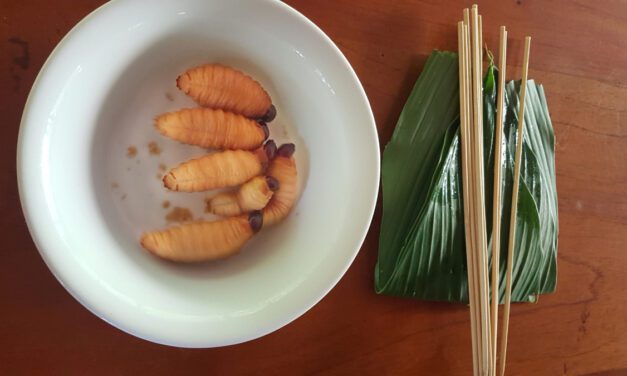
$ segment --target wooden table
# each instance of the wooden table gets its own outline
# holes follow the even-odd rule
[[[134,338],[106,324],[77,303],[52,276],[32,243],[21,212],[16,183],[15,146],[22,109],[35,76],[54,46],[80,19],[101,4],[102,0],[1,0],[0,9],[0,133],[4,144],[0,150],[0,229],[3,241],[0,263],[0,374],[181,375],[220,374],[467,375],[472,371],[468,312],[464,306],[413,301],[376,295],[373,291],[373,271],[377,254],[380,205],[363,248],[347,274],[323,301],[289,326],[258,340],[226,348],[195,350],[169,348]],[[509,62],[521,62],[521,39],[526,33],[534,36],[530,76],[545,85],[556,135],[556,156],[560,222],[558,290],[555,294],[541,297],[540,303],[513,306],[508,358],[510,375],[627,375],[627,1],[588,1],[493,0],[480,2],[486,42],[495,51],[499,24],[506,23],[510,33]],[[352,64],[365,87],[375,113],[382,147],[387,142],[406,98],[431,49],[456,49],[456,27],[462,8],[472,4],[466,1],[368,0],[290,0],[290,4],[314,21],[334,40]],[[509,73],[519,75],[517,67],[510,66]]]

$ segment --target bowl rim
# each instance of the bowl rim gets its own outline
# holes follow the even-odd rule
[[[115,319],[95,303],[96,299],[91,299],[65,279],[62,268],[54,263],[44,240],[43,229],[36,227],[33,218],[38,214],[29,210],[30,197],[25,186],[25,161],[24,154],[29,148],[29,138],[24,134],[29,122],[28,116],[32,109],[33,98],[41,83],[42,77],[46,76],[57,55],[73,37],[79,33],[85,24],[104,13],[107,9],[123,5],[126,0],[113,0],[98,7],[78,22],[57,44],[45,61],[35,79],[25,103],[20,123],[17,142],[16,161],[18,190],[21,206],[29,232],[38,251],[49,270],[70,295],[96,316],[120,330],[139,338],[155,343],[177,347],[200,348],[226,346],[251,341],[271,333],[287,325],[301,316],[322,300],[337,284],[346,273],[359,252],[369,231],[377,203],[380,180],[380,149],[378,141],[373,143],[374,169],[374,182],[368,182],[374,185],[374,194],[368,207],[369,217],[367,223],[359,232],[359,242],[335,278],[326,280],[312,299],[298,310],[289,312],[286,319],[276,320],[272,325],[262,328],[247,338],[238,338],[216,345],[203,345],[174,342],[169,338],[159,337],[155,335],[149,336],[134,330],[131,324],[119,318]],[[318,26],[297,10],[279,0],[264,0],[268,5],[281,8],[297,19],[323,40],[345,67],[358,91],[359,98],[367,110],[369,138],[379,141],[374,115],[364,88],[350,63],[338,47]]]

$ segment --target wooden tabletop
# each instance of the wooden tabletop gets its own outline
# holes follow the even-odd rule
[[[149,343],[121,332],[87,311],[65,291],[45,266],[30,237],[20,207],[16,181],[15,155],[18,129],[23,106],[36,74],[56,44],[78,21],[101,4],[103,0],[1,0],[0,5],[0,126],[0,232],[4,241],[0,261],[0,374],[181,375],[213,374],[466,375],[471,373],[471,346],[468,310],[462,305],[423,302],[375,295],[373,284],[381,209],[378,205],[372,227],[358,257],[340,283],[314,308],[281,330],[254,341],[225,348],[199,350],[179,349]],[[510,375],[627,375],[627,1],[549,0],[495,0],[478,2],[483,16],[485,39],[491,49],[497,50],[498,25],[507,24],[510,36],[509,61],[521,62],[523,36],[533,35],[530,76],[545,86],[556,135],[556,158],[559,205],[559,276],[557,293],[541,297],[539,303],[513,306],[508,357]],[[456,22],[469,1],[405,0],[292,0],[286,1],[322,28],[346,55],[366,89],[378,124],[381,147],[389,140],[401,109],[432,48],[456,50]],[[515,64],[507,73],[519,75]]]

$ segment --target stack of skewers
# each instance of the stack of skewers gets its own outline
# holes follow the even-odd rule
[[[497,342],[498,327],[499,275],[501,187],[501,169],[504,111],[504,97],[506,69],[507,29],[501,25],[499,43],[497,107],[495,137],[494,187],[492,225],[493,232],[491,270],[490,274],[486,223],[483,154],[483,130],[482,70],[483,55],[482,22],[477,6],[473,5],[471,9],[463,9],[463,20],[458,23],[458,44],[459,66],[461,143],[465,236],[468,271],[468,280],[474,375],[504,375],[511,299],[513,260],[517,210],[517,205],[511,205],[507,263],[501,335]],[[518,202],[524,121],[524,110],[530,46],[530,37],[525,37],[517,132],[512,203]]]

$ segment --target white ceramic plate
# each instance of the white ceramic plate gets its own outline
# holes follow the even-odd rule
[[[93,313],[124,331],[153,342],[185,347],[221,346],[251,340],[282,327],[312,307],[338,282],[356,255],[365,236],[374,211],[379,179],[379,153],[376,129],[366,95],[349,63],[326,35],[302,15],[281,2],[253,0],[232,1],[202,0],[163,1],[119,0],[106,4],[77,25],[60,43],[41,70],[28,99],[20,130],[17,165],[21,201],[31,234],[47,265],[66,289]],[[193,210],[195,217],[208,218],[201,208],[205,194],[168,193],[157,178],[160,163],[170,167],[188,158],[203,154],[204,150],[169,141],[158,135],[151,123],[156,114],[195,104],[175,89],[175,77],[185,69],[204,62],[218,62],[238,67],[259,80],[270,93],[280,115],[270,126],[272,139],[295,142],[302,196],[289,218],[275,228],[265,229],[235,257],[219,262],[190,266],[164,262],[144,252],[137,243],[142,231],[166,226],[164,201]],[[158,155],[150,154],[147,144],[154,140],[162,151]],[[129,145],[138,148],[136,157],[126,155]]]

